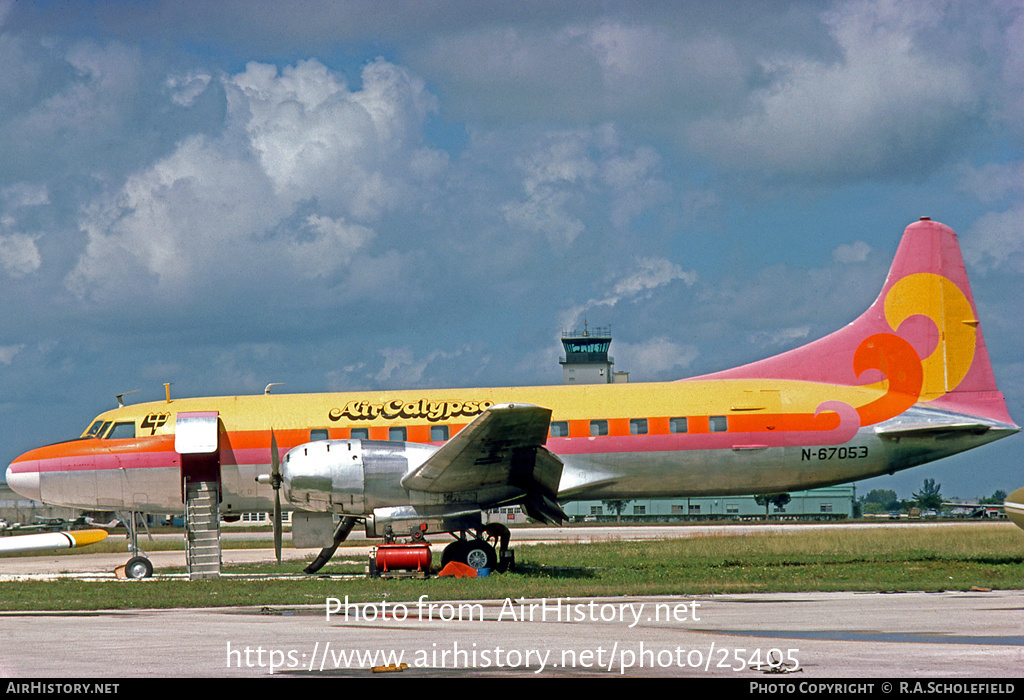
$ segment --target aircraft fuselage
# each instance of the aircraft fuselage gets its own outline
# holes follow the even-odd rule
[[[281,453],[315,439],[363,439],[440,445],[442,436],[453,436],[481,411],[500,403],[530,403],[552,408],[551,433],[545,446],[564,461],[558,492],[559,501],[775,493],[846,482],[888,473],[984,444],[1017,429],[998,421],[970,418],[975,429],[943,434],[941,426],[962,424],[966,417],[936,409],[916,408],[915,424],[933,423],[935,430],[915,437],[884,437],[885,423],[861,428],[853,406],[869,403],[888,391],[884,384],[854,388],[803,382],[706,380],[642,384],[408,391],[379,393],[241,396],[156,402],[114,409],[98,416],[92,425],[109,424],[101,437],[86,437],[33,450],[12,463],[7,476],[12,486],[45,502],[86,509],[176,513],[181,511],[182,457],[175,449],[176,416],[200,411],[217,412],[219,431],[218,461],[223,513],[264,511],[272,507],[272,490],[255,478],[270,471],[270,434],[273,429]],[[311,503],[294,505],[311,510],[325,509]],[[405,469],[419,466],[413,457]]]

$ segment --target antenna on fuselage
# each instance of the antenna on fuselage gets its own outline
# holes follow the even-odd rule
[[[271,389],[272,387],[277,386],[284,385],[284,383],[269,383],[266,387],[264,391],[264,395],[269,395],[271,393]]]
[[[116,398],[118,403],[118,407],[124,407],[125,405],[123,401],[123,397],[131,394],[136,393],[141,390],[134,390],[132,391],[123,393],[116,395]]]

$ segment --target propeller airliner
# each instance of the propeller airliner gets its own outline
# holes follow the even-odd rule
[[[899,471],[989,443],[1018,432],[996,383],[955,232],[939,222],[923,219],[907,227],[879,297],[858,319],[828,336],[775,357],[704,376],[669,382],[369,392],[184,398],[118,407],[96,417],[79,439],[35,449],[15,459],[7,469],[7,483],[24,497],[81,509],[181,513],[190,482],[213,483],[221,516],[274,509],[279,552],[281,495],[294,513],[293,541],[330,526],[335,548],[357,524],[371,537],[449,533],[455,537],[442,558],[491,569],[499,556],[487,540],[481,511],[518,503],[531,518],[550,524],[567,519],[560,504],[568,501],[778,493],[848,482]],[[334,553],[327,542],[314,570]]]

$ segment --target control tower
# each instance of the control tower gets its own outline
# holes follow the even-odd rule
[[[628,382],[628,372],[613,372],[614,359],[608,355],[611,339],[610,327],[596,327],[590,330],[585,322],[583,331],[572,330],[562,332],[562,343],[566,353],[559,361],[563,368],[563,384],[590,384]]]

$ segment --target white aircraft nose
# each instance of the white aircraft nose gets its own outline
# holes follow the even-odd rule
[[[15,472],[13,464],[6,469],[6,480],[9,487],[18,494],[24,497],[32,500],[41,501],[41,496],[39,474],[38,469],[30,470],[25,470],[23,465]]]

